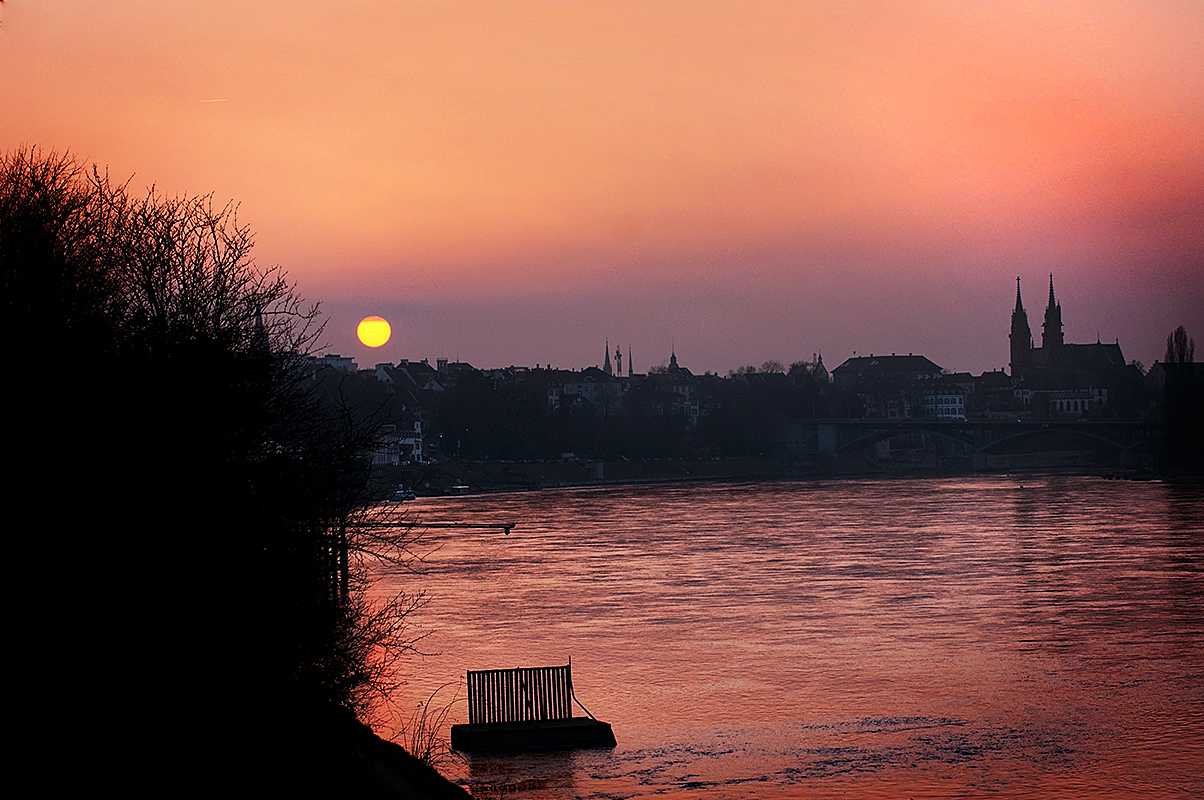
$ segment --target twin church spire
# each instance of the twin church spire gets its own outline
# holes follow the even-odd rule
[[[608,375],[614,375],[618,377],[622,377],[622,366],[623,356],[621,352],[621,348],[617,346],[614,353],[615,359],[615,367],[612,369],[608,339],[606,339],[603,372]],[[633,372],[630,346],[629,345],[628,362],[628,368],[627,377],[632,377]]]
[[[1032,366],[1033,343],[1031,331],[1022,301],[1019,276],[1017,277],[1017,290],[1015,307],[1012,315],[1011,334],[1011,368],[1013,377],[1023,373],[1025,369]],[[1064,343],[1064,338],[1061,308],[1055,297],[1053,277],[1051,272],[1049,282],[1049,292],[1042,330],[1042,349],[1049,351],[1061,347]]]

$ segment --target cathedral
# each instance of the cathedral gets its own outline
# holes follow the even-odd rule
[[[1026,310],[1023,305],[1018,277],[1016,300],[1011,320],[1010,349],[1010,364],[1013,387],[1033,410],[1075,414],[1101,411],[1108,405],[1110,389],[1113,395],[1120,384],[1131,383],[1136,368],[1127,366],[1118,342],[1109,345],[1098,341],[1092,344],[1067,344],[1064,340],[1061,305],[1055,299],[1053,277],[1051,273],[1047,306],[1045,310],[1040,347],[1035,348]]]

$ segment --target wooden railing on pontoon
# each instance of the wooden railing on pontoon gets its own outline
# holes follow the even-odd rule
[[[573,692],[570,664],[565,666],[476,671],[467,671],[467,687],[469,724],[474,725],[486,723],[540,721],[572,718]]]

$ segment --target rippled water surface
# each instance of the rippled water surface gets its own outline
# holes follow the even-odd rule
[[[576,694],[595,716],[614,725],[617,749],[523,756],[474,757],[446,771],[479,796],[519,798],[748,797],[1183,797],[1204,796],[1204,491],[1194,488],[1071,477],[1029,476],[623,487],[417,500],[407,513],[422,521],[515,522],[513,534],[430,528],[421,572],[384,575],[381,589],[425,590],[431,602],[416,615],[429,656],[411,658],[404,702],[413,705],[443,683],[447,700],[466,670],[564,664],[571,656]],[[462,690],[450,721],[467,722]]]

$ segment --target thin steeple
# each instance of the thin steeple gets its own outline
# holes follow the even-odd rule
[[[1048,305],[1045,314],[1043,327],[1042,348],[1060,347],[1064,342],[1062,321],[1060,305],[1056,301],[1054,292],[1053,277],[1051,272],[1050,277]]]
[[[815,364],[812,373],[812,378],[819,382],[826,384],[830,382],[830,377],[822,359],[822,351],[815,357]]]
[[[261,312],[257,311],[255,315],[251,344],[254,349],[262,352],[266,352],[270,350],[270,344]]]
[[[1029,365],[1032,348],[1032,336],[1026,312],[1022,303],[1019,277],[1017,277],[1017,292],[1015,308],[1012,314],[1010,340],[1010,362],[1013,378],[1019,377]]]
[[[603,370],[605,374],[609,375],[613,374],[609,348],[609,343],[607,338],[605,341],[605,356]]]

